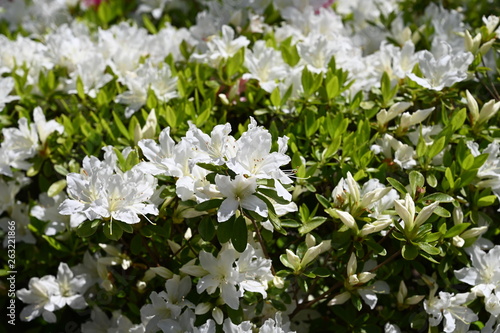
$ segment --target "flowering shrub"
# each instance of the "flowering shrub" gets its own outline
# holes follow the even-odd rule
[[[500,64],[500,11],[488,0],[434,2],[410,0],[331,1],[319,0],[291,1],[61,0],[18,0],[0,2],[0,215],[0,234],[3,244],[0,290],[2,308],[7,309],[6,324],[28,332],[421,332],[496,332],[500,330],[499,216],[500,182],[499,78]]]

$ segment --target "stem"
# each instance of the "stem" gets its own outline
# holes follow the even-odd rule
[[[332,292],[341,287],[342,287],[343,283],[344,282],[339,281],[336,283],[326,291],[313,300],[306,303],[302,303],[298,305],[296,309],[294,310],[290,316],[290,318],[293,318],[296,314],[302,310],[310,307],[321,300],[329,296]],[[373,272],[377,270],[388,263],[393,260],[401,254],[401,250],[399,250],[393,254],[387,259],[377,266],[370,270],[370,272]]]
[[[249,216],[244,213],[242,209],[241,212],[245,217],[246,217],[251,220],[257,235],[257,237],[263,251],[265,258],[271,260],[271,270],[273,275],[277,275],[276,274],[272,261],[269,256],[268,252],[261,234],[259,229],[256,223],[256,221]]]
[[[376,266],[372,269],[371,268],[370,272],[373,272],[377,270],[381,267],[385,265],[396,258],[397,257],[401,254],[401,249],[399,250],[393,254],[388,258],[380,264]]]

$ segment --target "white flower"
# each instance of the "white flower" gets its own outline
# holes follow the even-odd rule
[[[61,232],[75,228],[86,219],[85,215],[76,213],[70,216],[65,216],[60,214],[58,209],[61,204],[67,197],[64,193],[60,193],[53,197],[49,197],[46,192],[39,195],[38,205],[31,207],[30,215],[33,216],[42,221],[49,221],[45,228],[45,234],[49,236],[53,236]]]
[[[52,297],[51,301],[61,308],[67,305],[74,309],[82,309],[88,306],[82,294],[84,294],[88,286],[88,277],[85,275],[79,275],[75,276],[73,272],[66,263],[61,263],[58,268],[57,278],[57,282],[59,286],[59,293],[53,296]]]
[[[0,218],[0,229],[4,230],[5,233],[9,233],[8,224],[9,221],[15,221],[15,242],[23,242],[29,244],[36,244],[36,239],[29,228],[30,222],[28,211],[29,208],[27,204],[19,201],[12,207],[9,217]],[[8,237],[4,237],[3,244],[4,248],[8,246]]]
[[[455,271],[455,276],[461,281],[473,286],[472,291],[478,295],[488,297],[494,289],[495,290],[500,284],[500,267],[498,267],[498,262],[500,259],[500,246],[496,246],[486,253],[478,246],[474,246],[468,250],[471,259],[472,267],[465,267],[459,270]]]
[[[139,170],[141,166],[137,165],[130,170],[123,173],[117,168],[115,155],[111,147],[106,147],[105,160],[101,161],[94,157],[85,157],[83,163],[83,169],[81,174],[71,173],[67,175],[67,189],[69,198],[62,203],[59,209],[62,215],[72,215],[76,213],[82,213],[90,220],[101,218],[111,218],[131,224],[140,222],[138,215],[152,214],[157,216],[158,210],[155,205],[149,202],[155,191],[157,183],[156,178]]]
[[[230,26],[224,25],[222,28],[222,37],[218,36],[214,36],[208,41],[206,45],[209,50],[204,54],[194,54],[192,58],[206,61],[215,67],[224,59],[227,59],[235,55],[240,49],[249,45],[250,41],[246,37],[242,36],[234,39],[235,35],[234,30]]]
[[[253,333],[252,328],[255,326],[249,321],[244,321],[239,324],[240,325],[233,324],[230,318],[226,318],[224,321],[223,325],[223,329],[224,333]]]
[[[407,102],[399,102],[394,104],[390,107],[388,111],[384,109],[380,110],[377,114],[376,116],[378,125],[381,127],[385,126],[387,123],[396,117],[400,114],[408,109],[411,105],[411,103]]]
[[[396,211],[401,218],[404,222],[404,228],[406,232],[411,232],[416,229],[428,219],[432,214],[439,204],[439,202],[437,201],[425,207],[421,210],[415,219],[415,204],[410,194],[407,192],[404,200],[397,200],[394,202]]]
[[[406,74],[410,79],[422,86],[429,89],[439,91],[446,87],[450,87],[455,83],[460,82],[467,79],[467,71],[468,67],[472,62],[474,58],[470,52],[454,52],[448,43],[441,41],[438,46],[434,54],[426,50],[422,51],[418,56],[420,69],[424,78],[419,77],[412,73]]]
[[[220,192],[225,198],[218,210],[217,215],[218,222],[224,222],[234,215],[239,207],[255,212],[264,217],[268,216],[267,206],[263,200],[255,196],[257,185],[255,178],[246,178],[242,175],[237,175],[233,181],[229,176],[217,175],[215,179],[216,185]]]
[[[243,74],[242,78],[246,80],[253,79],[258,80],[262,89],[270,93],[278,86],[277,81],[284,79],[287,74],[288,70],[287,66],[283,60],[280,52],[270,47],[266,47],[264,41],[258,40],[254,45],[252,50],[247,50],[245,53],[245,65],[250,73]]]
[[[110,319],[99,307],[95,306],[92,310],[91,315],[91,320],[84,323],[81,327],[82,333],[119,333],[123,332],[136,333],[144,333],[146,328],[141,324],[135,325],[125,316],[118,310],[114,311]]]
[[[443,330],[445,332],[455,332],[457,319],[465,324],[469,324],[474,321],[478,320],[478,316],[473,311],[463,304],[470,300],[469,293],[456,294],[456,295],[445,292],[439,292],[438,296],[431,295],[428,299],[424,301],[424,309],[429,315],[429,324],[432,326],[438,326],[444,317],[445,320]]]
[[[422,123],[432,112],[435,108],[434,107],[422,110],[418,110],[411,114],[407,112],[403,113],[401,116],[400,124],[399,127],[405,129],[409,128],[414,125]]]
[[[212,294],[218,289],[220,289],[220,295],[223,301],[230,307],[235,310],[239,308],[239,297],[243,295],[236,287],[239,281],[239,273],[234,264],[237,257],[237,251],[231,248],[221,250],[216,259],[212,254],[202,251],[199,254],[200,263],[204,270],[208,271],[208,275],[203,276],[197,283],[197,290],[199,294],[206,290],[208,294]]]
[[[102,55],[98,53],[87,54],[85,59],[77,64],[75,70],[69,74],[70,79],[66,80],[67,89],[66,89],[69,94],[78,94],[78,80],[80,80],[83,86],[83,92],[91,98],[96,98],[98,91],[106,84],[114,78],[109,73],[105,73],[106,67],[106,62]]]
[[[14,87],[15,83],[13,78],[11,77],[0,77],[0,112],[4,110],[5,104],[12,102],[11,101],[17,100],[21,97],[14,95],[9,95],[12,90]]]
[[[30,321],[39,316],[42,315],[46,321],[52,323],[56,322],[56,317],[53,313],[53,311],[57,310],[61,307],[59,305],[53,302],[53,296],[59,294],[59,286],[54,276],[49,275],[41,278],[31,278],[29,282],[29,290],[24,288],[18,291],[17,292],[17,297],[25,303],[30,304],[22,309],[20,316],[21,320],[26,321]]]
[[[174,275],[172,278],[167,280],[165,284],[165,290],[158,293],[153,291],[150,295],[151,304],[147,304],[141,308],[141,314],[142,322],[146,324],[146,332],[156,332],[158,329],[158,324],[163,320],[171,318],[175,319],[179,317],[185,306],[193,310],[195,308],[194,304],[185,299],[191,288],[191,279],[187,276],[181,279],[179,275]]]
[[[291,323],[283,323],[281,312],[277,312],[274,319],[271,318],[267,319],[259,329],[259,333],[295,333],[295,331],[291,331],[289,327]]]
[[[148,90],[150,89],[154,92],[156,97],[159,101],[166,102],[174,98],[178,97],[177,86],[177,77],[173,77],[169,65],[159,66],[154,65],[151,61],[147,61],[133,72],[127,72],[124,76],[122,80],[129,90],[121,94],[116,97],[116,102],[129,105],[125,112],[126,117],[130,117],[134,113],[147,102]]]
[[[334,54],[334,50],[331,43],[324,36],[320,34],[311,34],[303,40],[297,44],[297,50],[300,56],[302,62],[306,64],[308,70],[314,73],[324,73],[327,71],[329,62]]]

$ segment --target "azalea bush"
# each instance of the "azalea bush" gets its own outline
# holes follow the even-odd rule
[[[500,330],[500,226],[500,129],[500,42],[500,10],[492,1],[342,0],[177,1],[173,0],[139,1],[18,0],[0,3],[0,236],[3,240],[0,292],[2,308],[7,310],[1,325],[25,332],[392,332],[496,332]]]

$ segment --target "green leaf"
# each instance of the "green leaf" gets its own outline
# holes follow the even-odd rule
[[[85,96],[84,87],[82,80],[80,76],[78,76],[76,84],[77,91],[77,95],[78,95],[80,99],[85,100]]]
[[[60,193],[66,186],[67,184],[66,179],[62,179],[62,180],[57,181],[52,184],[47,191],[47,195],[50,197],[53,197]]]
[[[199,227],[198,225],[198,230],[203,240],[207,241],[207,242],[212,240],[216,233],[216,230],[211,218],[207,217],[204,217],[200,222]]]
[[[427,155],[430,161],[430,159],[431,159],[441,152],[444,148],[446,144],[446,137],[444,136],[435,141],[433,143],[429,148],[427,151]]]
[[[418,243],[418,247],[427,253],[431,255],[438,255],[440,252],[441,251],[437,248],[433,246],[428,243],[425,243],[421,242],[423,243]]]
[[[165,117],[167,122],[170,127],[176,128],[178,119],[176,112],[174,111],[172,107],[168,106],[165,109]]]
[[[133,226],[130,224],[124,222],[118,221],[112,221],[121,228],[124,232],[129,233],[133,233],[134,231]]]
[[[455,225],[451,228],[445,233],[444,238],[451,238],[461,234],[463,232],[470,226],[470,223],[463,223]]]
[[[130,247],[131,249],[132,254],[137,255],[138,255],[143,251],[143,247],[142,238],[140,234],[137,234],[132,238]]]
[[[195,206],[195,210],[200,211],[207,211],[216,208],[220,207],[220,206],[223,201],[223,199],[212,199],[203,202]]]
[[[447,218],[451,217],[451,213],[447,210],[444,208],[438,205],[434,211],[434,215],[435,214],[439,216]]]
[[[419,247],[409,243],[405,244],[404,244],[402,248],[402,255],[404,259],[409,260],[413,260],[418,256],[419,252]]]
[[[428,185],[432,187],[433,188],[435,188],[438,184],[437,180],[434,174],[429,174],[426,179]]]
[[[233,215],[228,221],[219,223],[217,225],[217,237],[219,241],[220,245],[226,243],[231,239],[231,235],[233,230],[233,226],[235,219]]]
[[[445,171],[445,176],[449,184],[452,189],[455,187],[455,184],[452,172],[450,168],[448,166]]]
[[[246,249],[247,243],[248,232],[247,227],[245,220],[243,216],[239,216],[235,221],[233,225],[233,230],[231,234],[231,241],[234,247],[237,251],[241,253]]]
[[[326,91],[327,95],[330,100],[334,98],[338,95],[340,91],[339,86],[339,81],[337,76],[333,76],[327,81],[326,86]]]
[[[106,237],[111,240],[117,241],[121,238],[123,234],[123,230],[116,221],[106,221],[103,226],[103,232]]]
[[[332,271],[329,269],[325,267],[316,267],[312,269],[312,273],[316,276],[323,277],[328,277],[332,275]]]
[[[450,123],[453,130],[454,131],[456,131],[462,127],[465,121],[467,116],[466,110],[467,109],[463,108],[457,112],[452,118]]]
[[[423,176],[420,172],[416,171],[411,171],[409,175],[409,177],[411,192],[412,196],[415,197],[416,192],[417,188],[422,188],[424,185],[425,180]]]
[[[385,256],[387,253],[386,249],[382,246],[371,239],[366,239],[365,242],[370,249],[373,250],[374,253],[379,255],[381,256]]]
[[[123,136],[129,140],[130,140],[130,136],[129,132],[123,123],[118,115],[114,110],[112,113],[112,114],[114,121],[120,132]]]
[[[387,177],[387,181],[399,192],[402,194],[406,194],[407,192],[407,191],[404,185],[395,179],[390,177]]]
[[[289,201],[286,200],[279,196],[277,192],[274,190],[266,188],[258,188],[258,190],[257,191],[272,199],[278,203],[279,204],[289,204]]]
[[[438,192],[425,196],[422,200],[425,201],[430,201],[449,202],[453,202],[455,199],[451,196],[450,195]]]
[[[66,246],[58,241],[54,238],[46,235],[42,235],[42,239],[43,237],[49,244],[52,247],[58,251],[69,253],[70,251]]]
[[[331,203],[329,202],[327,198],[320,194],[315,194],[315,195],[317,199],[324,208],[331,208]]]
[[[479,207],[484,207],[493,205],[497,198],[495,195],[489,195],[479,198],[477,205]]]
[[[211,113],[211,108],[207,108],[200,114],[196,117],[194,122],[197,127],[201,127],[210,117]]]
[[[154,35],[155,34],[158,32],[156,28],[147,15],[142,15],[142,19],[143,19],[144,26],[150,33]]]
[[[270,98],[271,104],[275,107],[280,107],[281,105],[281,95],[279,87],[276,87],[271,94]]]
[[[473,155],[469,153],[466,157],[462,162],[462,168],[465,170],[471,170],[474,165],[474,157]]]
[[[99,220],[91,221],[87,220],[82,223],[76,228],[76,232],[79,237],[89,237],[93,235],[96,232],[100,222]],[[94,223],[97,222],[99,223]]]
[[[69,172],[66,168],[59,164],[55,165],[54,164],[54,169],[55,171],[63,176],[67,176],[69,173]]]
[[[138,154],[136,150],[132,150],[128,155],[126,160],[125,163],[125,170],[122,171],[127,171],[131,169],[140,162]]]
[[[307,223],[306,223],[303,225],[298,229],[301,235],[304,235],[310,232],[324,223],[327,219],[326,217],[316,216],[315,216]]]

